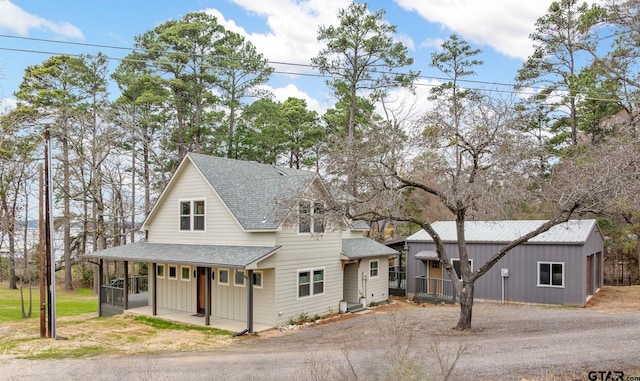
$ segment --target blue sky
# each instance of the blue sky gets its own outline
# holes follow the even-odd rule
[[[123,58],[128,50],[100,48],[38,41],[25,39],[40,39],[131,48],[134,42],[134,37],[170,19],[179,19],[187,13],[197,11],[207,11],[218,18],[218,22],[248,38],[266,58],[272,61],[307,65],[322,47],[316,39],[319,25],[337,24],[337,11],[349,5],[347,0],[256,0],[102,1],[63,0],[49,1],[22,0],[0,0],[0,98],[3,105],[11,107],[25,68],[29,65],[39,64],[51,55],[42,52],[58,54],[96,53],[100,51],[114,58]],[[533,50],[528,36],[534,29],[535,20],[546,13],[551,0],[373,0],[368,2],[370,10],[386,9],[386,20],[398,27],[398,39],[406,44],[415,62],[413,69],[421,71],[423,76],[417,89],[418,97],[427,93],[430,84],[437,84],[439,74],[428,67],[430,56],[445,39],[455,32],[475,48],[482,48],[484,65],[478,69],[477,80],[501,83],[511,83],[522,63]],[[276,74],[268,85],[278,100],[282,101],[291,96],[306,99],[310,107],[322,113],[335,102],[321,78]]]

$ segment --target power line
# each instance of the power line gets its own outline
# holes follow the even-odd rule
[[[163,54],[185,54],[193,57],[206,58],[217,58],[211,56],[163,50],[149,50],[141,48],[78,42],[65,41],[0,34],[0,38],[12,39],[66,45],[107,49],[121,50],[135,52]],[[547,87],[527,86],[535,92],[517,90],[518,84],[466,79],[459,79],[458,82],[479,85],[486,85],[510,88],[505,89],[478,87],[467,87],[468,90],[526,96],[534,95],[536,90],[541,90]],[[159,65],[187,66],[187,64],[172,62],[171,63],[140,59],[115,57],[102,53],[105,58],[111,61],[144,63],[160,69]],[[63,53],[43,50],[0,47],[0,50],[33,54],[64,55],[79,58],[88,55],[84,54]],[[274,74],[321,78],[328,79],[337,77],[320,73],[307,73],[296,71],[289,71],[274,68]],[[312,70],[317,70],[314,66],[310,64],[276,61],[265,59],[266,64],[275,65],[297,67]],[[583,93],[580,93],[570,97],[588,100],[610,102],[619,102],[619,99],[601,97]],[[434,80],[443,82],[450,81],[450,78],[433,76],[420,75],[416,78],[428,80]],[[414,83],[415,86],[426,87],[435,87],[439,85],[423,83]],[[381,74],[394,75],[407,74],[397,72],[377,72]],[[205,64],[201,66],[212,68],[218,68],[225,67],[209,64]],[[630,103],[639,103],[639,101],[631,99]],[[561,93],[568,90],[556,89]],[[228,57],[218,56],[218,58],[230,59]]]

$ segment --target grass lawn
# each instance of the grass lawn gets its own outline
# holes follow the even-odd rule
[[[78,289],[66,292],[62,287],[56,289],[56,340],[41,339],[39,333],[39,288],[31,288],[32,308],[31,318],[22,318],[20,290],[9,290],[6,282],[0,285],[0,355],[26,359],[53,359],[88,357],[104,354],[129,354],[210,350],[228,345],[232,339],[232,333],[212,328],[178,324],[154,318],[129,315],[119,315],[112,317],[97,317],[97,297],[91,289]],[[24,288],[23,292],[26,312],[29,307],[29,288]]]
[[[59,317],[80,315],[86,313],[97,313],[97,295],[94,295],[92,289],[83,288],[70,291],[65,291],[63,287],[56,287],[56,316]],[[0,283],[0,324],[22,320],[22,307],[20,290],[8,290],[8,282]],[[32,318],[39,318],[40,314],[39,304],[40,298],[39,287],[31,287],[31,298]],[[22,291],[24,300],[25,313],[28,313],[29,305],[30,291],[28,287],[24,287]]]

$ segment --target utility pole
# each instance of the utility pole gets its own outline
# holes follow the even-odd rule
[[[45,240],[48,274],[47,280],[48,308],[48,337],[55,338],[55,319],[56,315],[55,302],[55,260],[54,249],[52,243],[53,226],[52,215],[52,188],[51,151],[51,144],[49,126],[47,125],[44,132],[45,148],[45,159],[44,157],[45,168]]]
[[[40,337],[42,338],[46,337],[47,328],[46,323],[46,285],[47,281],[45,275],[46,274],[45,269],[47,264],[45,258],[45,235],[44,186],[43,166],[41,162],[38,166],[39,174],[39,276],[40,298]]]

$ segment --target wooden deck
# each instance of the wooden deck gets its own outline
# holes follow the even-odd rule
[[[426,276],[417,276],[415,279],[415,288],[414,301],[421,303],[443,303],[452,304],[457,302],[456,293],[453,287],[452,280],[436,278],[430,278]]]

